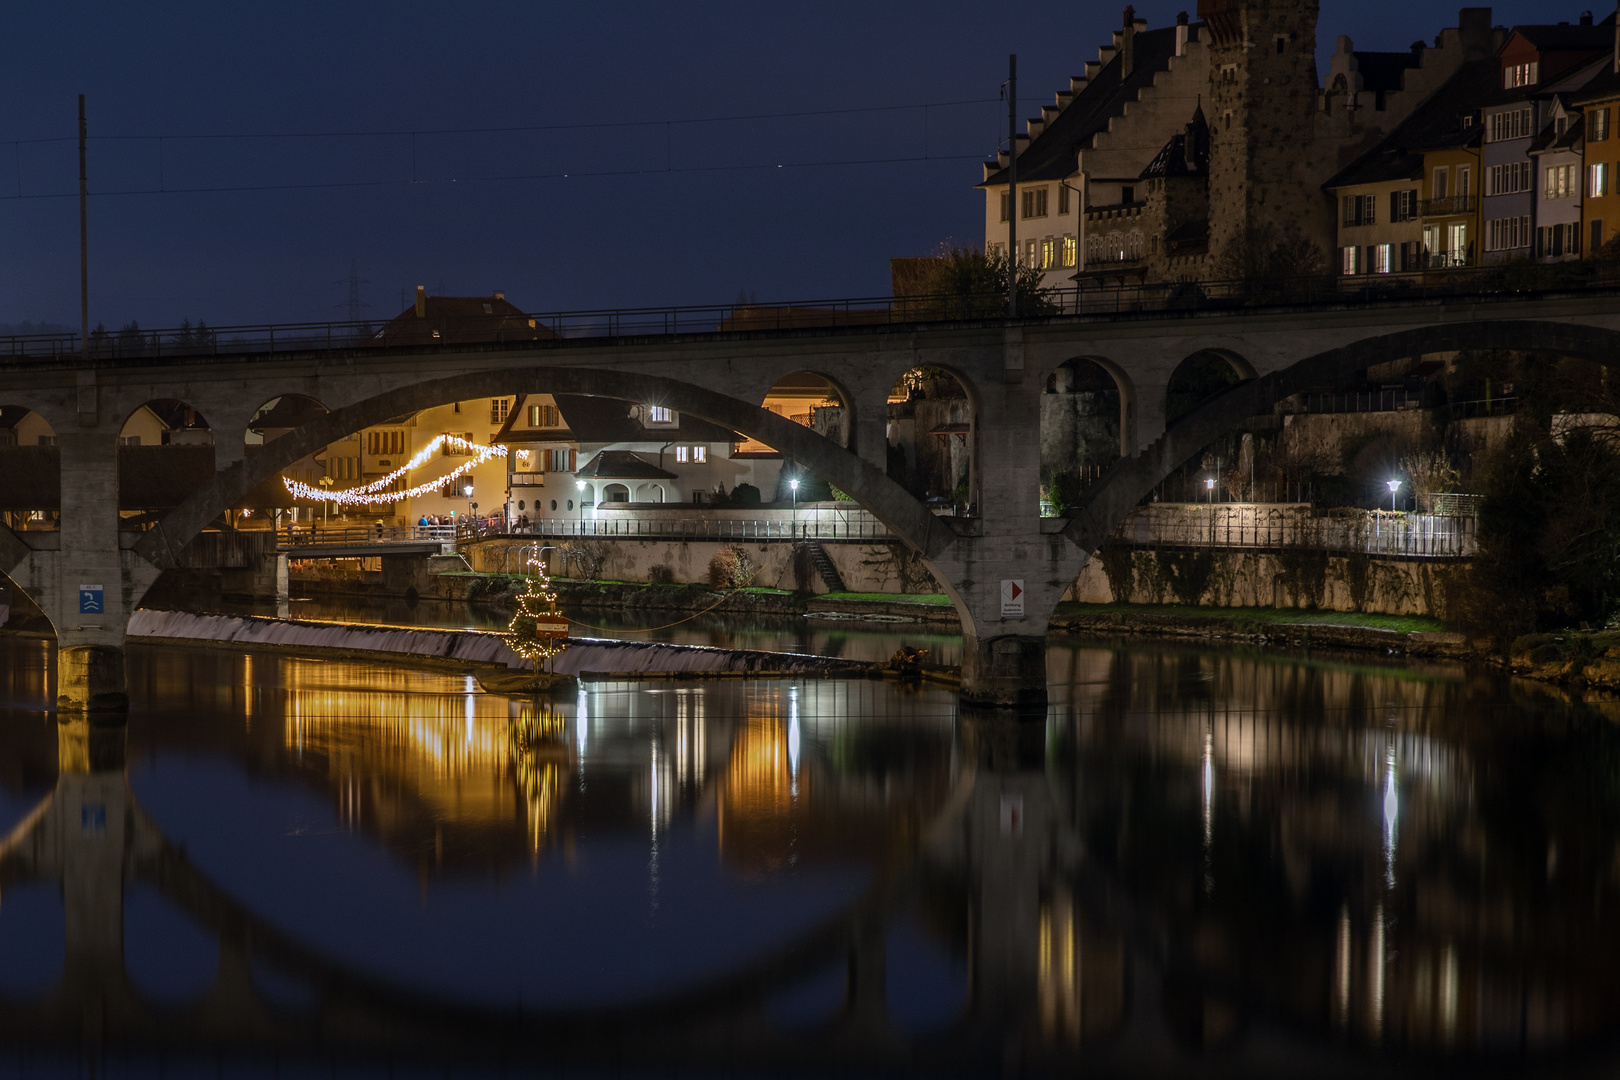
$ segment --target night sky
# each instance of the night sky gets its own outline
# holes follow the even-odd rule
[[[1119,26],[1121,4],[919,2],[776,4],[691,2],[676,4],[13,3],[0,6],[0,39],[10,43],[0,79],[0,322],[78,323],[76,94],[87,94],[90,124],[92,323],[168,326],[199,317],[213,324],[346,318],[351,264],[358,268],[367,318],[389,318],[415,284],[448,295],[497,291],[529,311],[734,301],[742,289],[760,301],[886,295],[888,256],[925,253],[946,238],[981,241],[980,165],[1005,131],[1005,107],[995,102],[1010,51],[1019,53],[1021,115],[1034,116]],[[1342,32],[1363,48],[1400,49],[1455,22],[1456,6],[1395,0],[1323,0],[1317,51],[1325,58]],[[1519,0],[1495,7],[1496,22],[1576,20],[1581,8]],[[1137,13],[1161,27],[1196,0],[1140,0]],[[936,107],[833,113],[826,111],[932,104]]]

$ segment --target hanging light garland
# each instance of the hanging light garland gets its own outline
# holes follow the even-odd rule
[[[328,502],[346,505],[376,505],[399,502],[419,497],[439,489],[446,483],[468,473],[492,458],[505,458],[509,452],[505,446],[495,445],[483,447],[455,435],[441,434],[433,439],[406,463],[383,477],[360,487],[338,491],[329,491],[286,478],[282,480],[291,497],[316,502]],[[414,469],[422,467],[446,444],[472,455],[472,459],[428,483],[400,491],[387,490],[389,486]]]

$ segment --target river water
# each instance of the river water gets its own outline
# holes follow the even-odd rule
[[[949,692],[860,680],[593,683],[550,703],[488,696],[464,677],[272,654],[134,646],[130,651],[131,714],[124,729],[59,726],[50,712],[49,643],[0,637],[0,1075],[891,1075],[1405,1075],[1611,1071],[1620,1007],[1620,740],[1607,713],[1468,667],[1145,645],[1052,645],[1053,704],[1042,718],[961,713]]]

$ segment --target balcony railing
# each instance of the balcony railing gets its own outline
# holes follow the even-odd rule
[[[1427,217],[1456,215],[1473,213],[1477,205],[1475,195],[1456,195],[1446,197],[1423,200],[1420,204],[1420,214]]]

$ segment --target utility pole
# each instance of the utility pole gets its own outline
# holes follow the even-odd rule
[[[86,153],[87,127],[85,111],[85,95],[79,94],[78,99],[79,201],[80,217],[81,291],[81,346],[83,359],[88,363],[90,356],[88,309],[87,215],[87,186]]]
[[[1009,105],[1009,185],[1008,208],[1008,318],[1017,318],[1017,274],[1019,259],[1017,232],[1018,204],[1017,175],[1018,154],[1017,149],[1017,130],[1016,53],[1009,55],[1008,101]]]

